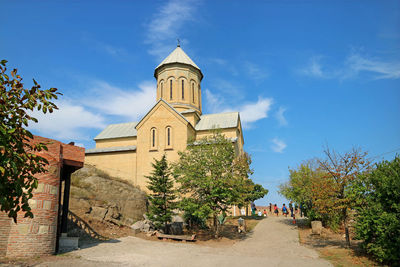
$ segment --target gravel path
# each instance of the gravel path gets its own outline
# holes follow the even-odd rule
[[[76,258],[67,258],[53,262],[42,263],[37,266],[97,266],[215,266],[221,267],[228,266],[333,266],[328,262],[319,258],[317,252],[313,250],[300,245],[298,241],[298,232],[296,227],[290,224],[291,220],[287,218],[270,217],[261,221],[247,239],[236,243],[232,246],[215,248],[187,243],[157,242],[144,240],[134,237],[126,237],[112,242],[100,243],[94,246],[75,251],[68,254]]]

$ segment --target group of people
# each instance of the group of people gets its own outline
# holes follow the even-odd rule
[[[302,217],[302,213],[301,204],[300,207],[297,203],[293,204],[291,201],[288,206],[288,208],[285,203],[283,205],[281,209],[282,214],[286,217],[289,215],[289,210],[290,212],[290,216],[293,217],[295,217],[300,211],[300,217]],[[277,204],[272,205],[272,203],[269,203],[269,212],[272,213],[272,212],[277,216],[279,216],[279,209],[277,205]],[[265,210],[264,211],[265,213]]]
[[[290,216],[294,218],[298,213],[300,213],[300,217],[303,217],[303,213],[301,205],[299,206],[296,202],[294,205],[291,201],[287,207],[285,203],[284,203],[281,209],[280,209],[282,213],[286,218],[289,214],[289,210],[290,212]],[[267,211],[265,208],[262,212],[260,209],[257,213],[256,205],[252,201],[251,206],[252,214],[255,215],[267,217]],[[270,214],[274,213],[277,216],[279,216],[279,212],[280,212],[278,207],[277,204],[275,204],[269,203],[269,212]]]

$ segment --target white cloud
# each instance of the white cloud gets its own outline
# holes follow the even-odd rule
[[[268,113],[273,103],[273,98],[267,98],[259,97],[256,102],[249,102],[245,104],[241,105],[232,106],[225,103],[225,99],[219,95],[213,94],[210,90],[206,89],[205,94],[207,103],[207,107],[214,113],[235,111],[239,111],[242,123],[244,128],[250,128],[254,122],[268,117]]]
[[[346,64],[349,68],[354,74],[354,75],[358,75],[359,73],[364,71],[373,73],[377,74],[373,77],[376,79],[396,79],[400,78],[400,62],[385,62],[378,59],[363,57],[358,54],[352,54],[346,59]]]
[[[315,57],[315,56],[311,58],[309,63],[307,66],[300,70],[300,73],[304,75],[309,76],[315,77],[322,78],[326,77],[326,73],[322,71],[322,67],[320,62],[321,60],[321,56]]]
[[[38,119],[38,123],[32,123],[29,125],[29,129],[35,131],[44,136],[50,136],[57,139],[67,140],[71,141],[78,140],[88,140],[91,138],[86,134],[86,130],[91,128],[100,129],[105,127],[104,118],[103,116],[89,111],[83,106],[64,101],[56,103],[59,109],[54,111],[53,113],[44,113],[37,111],[33,112],[33,116]]]
[[[76,143],[73,145],[81,147],[85,148],[83,147],[85,147],[84,144],[80,143]]]
[[[279,126],[287,126],[288,124],[288,123],[285,117],[284,118],[284,113],[287,109],[284,107],[279,107],[278,111],[275,113],[275,117],[277,120],[279,124]]]
[[[83,97],[80,99],[69,99],[56,102],[59,108],[52,113],[43,114],[37,111],[32,114],[38,119],[39,123],[31,123],[29,129],[41,135],[46,136],[65,141],[86,141],[94,138],[93,133],[88,133],[92,129],[104,129],[108,123],[111,123],[109,116],[116,116],[121,117],[123,121],[138,121],[146,114],[155,103],[156,95],[155,83],[145,81],[138,85],[138,88],[120,88],[103,81],[87,81],[87,89],[85,91],[89,92],[90,97]]]
[[[224,101],[221,97],[217,95],[212,93],[210,90],[206,89],[205,92],[205,97],[207,102],[207,106],[212,113],[222,112],[221,106],[222,104],[223,106]]]
[[[287,146],[287,145],[284,141],[277,138],[275,138],[271,140],[272,143],[271,148],[274,152],[281,153],[283,153],[283,151]]]
[[[243,125],[245,127],[250,127],[252,123],[253,123],[261,119],[266,118],[268,117],[268,113],[273,103],[273,99],[271,98],[265,98],[259,97],[258,101],[255,104],[254,102],[243,105],[238,107]]]
[[[315,56],[311,58],[307,66],[299,70],[300,74],[316,78],[331,79],[346,79],[356,77],[362,73],[368,73],[373,74],[372,79],[396,79],[400,78],[400,61],[385,61],[381,59],[364,56],[358,53],[351,53],[344,61],[342,66],[338,68],[328,68],[322,65],[322,56]]]
[[[147,43],[151,44],[151,48],[148,52],[152,55],[156,56],[161,59],[172,50],[173,46],[176,42],[176,38],[182,38],[182,28],[190,21],[195,19],[197,14],[194,14],[198,5],[199,1],[193,0],[170,0],[160,7],[157,13],[154,14],[153,18],[147,26],[146,44]]]
[[[150,109],[155,104],[156,94],[156,86],[154,82],[146,81],[139,84],[139,90],[135,89],[124,89],[111,85],[104,81],[94,81],[91,89],[92,95],[96,95],[96,97],[88,99],[84,101],[89,106],[104,114],[122,116],[129,120],[136,121],[140,120]]]
[[[266,71],[261,69],[260,67],[253,63],[249,62],[245,62],[244,66],[245,70],[251,79],[258,80],[263,80],[269,76],[269,75]]]

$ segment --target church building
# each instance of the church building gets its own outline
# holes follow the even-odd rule
[[[160,159],[164,153],[170,163],[179,159],[178,151],[184,151],[190,141],[197,140],[212,134],[212,130],[216,128],[220,129],[222,133],[233,142],[237,155],[243,154],[243,146],[244,142],[239,112],[235,112],[211,114],[202,114],[201,82],[203,78],[203,74],[201,70],[187,55],[178,44],[175,50],[169,55],[155,68],[154,76],[157,81],[156,103],[140,121],[109,125],[94,138],[96,144],[95,148],[86,150],[85,163],[90,164],[114,176],[127,180],[133,184],[138,186],[143,190],[147,190],[147,177],[151,172],[153,159]]]

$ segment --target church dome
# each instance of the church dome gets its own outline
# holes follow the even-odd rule
[[[163,66],[170,64],[179,63],[191,66],[198,70],[200,72],[201,78],[202,80],[203,76],[203,75],[200,69],[192,60],[183,50],[180,46],[181,45],[178,45],[175,50],[170,53],[156,68],[154,74],[154,75],[157,79],[157,71]]]

